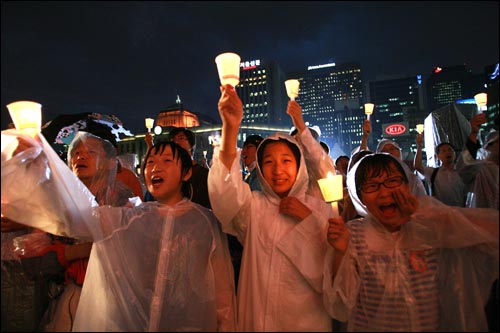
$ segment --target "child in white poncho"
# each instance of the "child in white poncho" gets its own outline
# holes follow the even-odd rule
[[[78,331],[234,331],[236,327],[234,281],[228,248],[215,217],[209,210],[188,200],[185,185],[191,174],[191,160],[187,152],[175,143],[158,143],[146,153],[144,174],[148,189],[158,201],[131,207],[97,206],[93,196],[59,158],[40,134],[38,141],[24,137],[17,148],[5,147],[2,153],[2,179],[2,211],[5,216],[52,233],[88,240],[94,243],[73,330]]]
[[[325,302],[332,316],[342,321],[348,321],[348,331],[487,331],[484,309],[492,283],[498,276],[498,211],[490,209],[473,209],[446,206],[434,198],[426,196],[417,198],[410,192],[407,175],[399,160],[387,154],[372,154],[362,158],[348,174],[348,187],[357,209],[366,218],[353,220],[345,225],[341,219],[330,219],[328,240],[336,252],[338,266],[332,266],[331,275],[334,279],[333,293],[325,294]]]

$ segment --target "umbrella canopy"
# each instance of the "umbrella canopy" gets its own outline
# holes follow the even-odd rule
[[[124,138],[134,136],[131,132],[123,127],[122,123],[116,116],[97,113],[84,112],[86,113],[66,114],[60,115],[45,124],[42,128],[42,133],[50,144],[60,144],[69,145],[78,131],[86,131],[109,141],[116,146],[116,143]]]

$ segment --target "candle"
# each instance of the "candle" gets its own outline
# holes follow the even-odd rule
[[[227,52],[218,55],[215,59],[221,84],[222,85],[230,84],[233,88],[239,83],[240,75],[240,63],[241,59],[239,55],[231,52]]]
[[[418,133],[419,134],[423,133],[424,129],[424,124],[417,124],[416,127],[416,129]]]
[[[339,216],[338,207],[337,201],[343,198],[343,175],[334,175],[329,171],[326,178],[319,179],[318,183],[322,193],[325,201],[331,203],[333,208],[334,214],[337,218]]]
[[[365,105],[364,103],[365,111],[366,116],[367,114],[367,119],[370,120],[370,116],[373,112],[374,108],[375,105],[372,103],[366,103]]]
[[[482,113],[483,111],[487,110],[487,94],[485,93],[479,93],[474,96],[476,103],[478,107],[478,113]]]
[[[30,135],[34,137],[40,132],[41,128],[41,109],[42,105],[38,103],[30,101],[17,101],[19,102],[14,102],[7,105],[9,112],[16,129],[26,134]]]
[[[150,131],[151,133],[152,126],[153,128],[154,120],[153,118],[146,118],[145,121],[145,125],[149,133]]]
[[[299,94],[299,88],[300,84],[299,80],[291,79],[292,80],[287,80],[285,81],[285,85],[288,97],[292,100],[296,100],[294,99],[297,98]]]

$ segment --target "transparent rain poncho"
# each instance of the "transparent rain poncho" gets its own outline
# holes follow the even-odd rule
[[[238,150],[230,170],[221,162],[217,151],[214,157],[208,180],[210,200],[213,208],[225,232],[237,236],[244,248],[238,288],[238,320],[239,330],[246,331],[332,331],[331,319],[322,303],[323,262],[327,247],[326,238],[328,219],[332,213],[331,206],[318,198],[306,194],[309,180],[304,158],[302,153],[296,179],[288,195],[290,197],[295,197],[311,209],[312,214],[300,221],[281,213],[279,207],[281,199],[263,177],[261,169],[257,164],[258,176],[262,191],[251,191],[249,185],[242,180],[239,162],[241,154]],[[259,145],[259,152],[267,141],[285,139],[298,147],[296,140],[289,135],[277,133],[269,136]]]
[[[477,209],[446,206],[434,198],[427,196],[418,197],[419,206],[408,222],[403,225],[399,231],[391,233],[368,211],[357,195],[355,177],[357,168],[369,155],[360,160],[348,174],[348,185],[350,194],[359,214],[366,217],[353,220],[346,224],[350,231],[350,243],[334,280],[333,289],[326,293],[324,299],[331,315],[341,321],[348,321],[348,331],[488,331],[484,310],[493,281],[498,277],[498,211],[490,209]],[[324,282],[331,281],[332,273],[326,264],[328,278]],[[331,249],[326,260],[330,260],[334,253]]]
[[[228,248],[215,216],[208,210],[184,198],[172,207],[153,202],[127,207],[98,206],[92,194],[87,188],[60,159],[43,137],[39,135],[40,143],[28,137],[22,136],[31,141],[32,147],[12,157],[12,153],[17,145],[15,135],[21,134],[15,131],[2,131],[2,212],[9,218],[51,233],[92,241],[94,244],[74,325],[73,331],[234,331],[236,326],[234,287],[234,281]]]

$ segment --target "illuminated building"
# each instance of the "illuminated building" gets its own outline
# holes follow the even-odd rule
[[[276,62],[266,62],[259,60],[252,60],[250,61],[242,61],[240,67],[240,83],[236,86],[236,90],[242,101],[244,113],[242,125],[274,125],[291,127],[291,122],[290,117],[286,114],[287,102],[287,98],[284,85],[284,74]],[[250,135],[259,133],[250,133]]]
[[[431,112],[436,109],[454,102],[458,100],[473,98],[474,95],[484,89],[482,85],[484,81],[482,75],[474,75],[467,65],[459,65],[461,66],[435,67],[432,72],[426,83],[427,99],[428,111]]]
[[[318,125],[322,131],[320,140],[326,142],[331,148],[331,156],[335,158],[342,154],[350,155],[351,151],[360,144],[362,135],[362,126],[365,116],[362,106],[364,102],[363,95],[363,85],[360,65],[355,63],[342,64],[338,66],[334,63],[320,65],[308,66],[307,70],[293,72],[288,75],[288,79],[298,79],[300,83],[299,95],[297,101],[302,107],[304,120],[313,126]]]
[[[395,77],[373,81],[369,81],[367,92],[367,100],[375,104],[375,111],[371,117],[372,131],[369,142],[369,147],[374,150],[381,139],[388,138],[397,142],[402,149],[404,155],[416,150],[415,138],[416,134],[416,123],[423,123],[425,118],[429,112],[425,112],[424,99],[424,92],[422,80],[422,75],[407,77]],[[407,155],[402,158],[407,159]],[[414,157],[408,156],[409,159]]]

